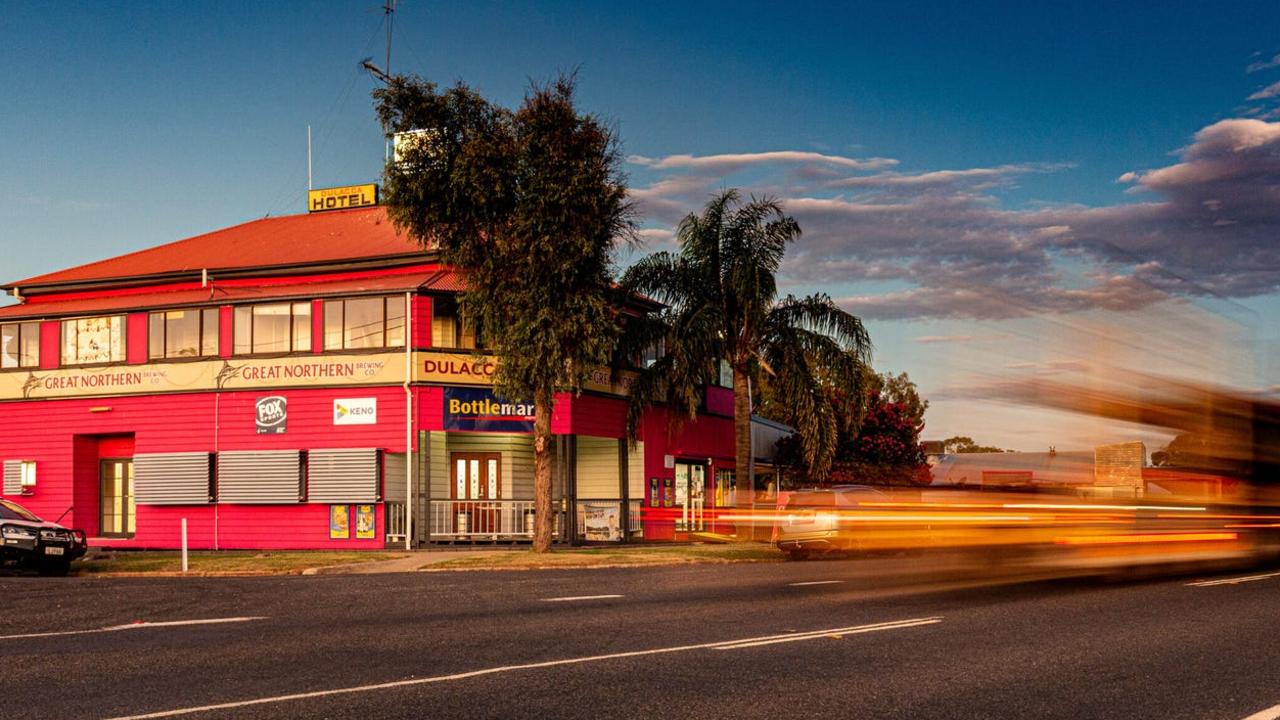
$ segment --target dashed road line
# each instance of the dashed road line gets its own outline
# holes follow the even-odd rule
[[[824,580],[820,581],[810,581],[789,583],[787,587],[794,587],[815,586],[837,584],[841,584],[845,581],[839,580]]]
[[[1208,580],[1186,583],[1187,586],[1198,587],[1209,587],[1223,585],[1234,585],[1246,582],[1258,581],[1280,576],[1280,572],[1275,572],[1271,573],[1261,574],[1256,575]]]
[[[92,629],[30,633],[0,636],[0,640],[12,640],[115,632],[133,630],[183,626],[223,624],[248,622],[269,619],[264,616],[215,618],[152,622],[138,622],[114,626]]]
[[[1244,720],[1276,720],[1280,719],[1280,704],[1258,712],[1245,718]]]
[[[839,636],[936,624],[942,621],[942,617],[927,617],[849,627],[703,643],[553,660],[488,668],[454,674],[404,680],[375,684],[257,698],[246,700],[182,708],[112,718],[108,720],[149,720],[303,700],[393,689],[453,681],[517,671],[583,664],[618,659],[713,649],[737,649],[790,641]]]
[[[606,599],[615,599],[625,597],[620,594],[603,594],[602,595],[574,596],[539,599],[542,602],[567,602],[584,601]]]

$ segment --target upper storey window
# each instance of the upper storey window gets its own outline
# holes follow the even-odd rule
[[[352,298],[324,301],[324,349],[331,350],[369,349],[392,347],[403,347],[405,343],[405,324],[404,301],[403,297],[374,297],[370,298]]]
[[[432,299],[432,347],[444,348],[475,349],[485,347],[484,339],[476,324],[460,312],[456,298],[449,296],[439,296]]]
[[[0,324],[0,369],[36,367],[39,365],[39,323],[32,322],[28,323],[18,323]]]
[[[218,355],[219,325],[219,308],[203,308],[149,313],[149,359],[165,359],[214,356]]]
[[[308,352],[312,349],[311,328],[311,302],[293,302],[236,306],[233,313],[234,355],[300,352]]]
[[[62,321],[62,342],[61,359],[63,365],[78,365],[123,362],[125,358],[124,315],[108,316],[84,318]]]

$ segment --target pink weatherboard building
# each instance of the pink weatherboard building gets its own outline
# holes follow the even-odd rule
[[[494,360],[483,353],[484,335],[458,313],[459,276],[393,228],[382,208],[376,206],[258,220],[165,245],[7,284],[20,303],[0,308],[0,455],[4,470],[3,496],[88,533],[92,546],[173,548],[185,518],[191,548],[287,548],[362,549],[444,542],[504,542],[530,538],[533,520],[532,407],[518,399],[495,397],[488,386]],[[735,503],[731,391],[709,386],[702,415],[672,432],[662,409],[649,412],[634,446],[624,440],[627,375],[615,384],[603,370],[581,396],[558,396],[553,422],[556,438],[553,468],[557,537],[566,542],[680,538],[692,532],[733,532],[716,517]],[[654,306],[637,298],[627,312],[646,313]]]

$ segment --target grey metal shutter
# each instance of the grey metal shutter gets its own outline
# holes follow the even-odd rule
[[[369,503],[378,501],[379,479],[379,454],[377,449],[342,449],[338,450],[311,450],[308,455],[308,501],[315,503]]]
[[[394,454],[388,453],[383,456],[383,498],[390,502],[404,502],[407,488],[406,484],[407,480],[407,456],[402,453]]]
[[[6,460],[3,464],[3,493],[6,495],[17,495],[21,494],[21,460]]]
[[[179,505],[206,504],[210,502],[210,482],[211,454],[206,452],[135,454],[134,461],[135,498],[138,504],[153,505]]]
[[[224,503],[253,504],[291,504],[300,502],[301,476],[301,452],[297,450],[280,450],[276,451],[221,451],[218,456],[218,501]]]

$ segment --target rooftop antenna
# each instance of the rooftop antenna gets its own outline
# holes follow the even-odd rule
[[[308,189],[309,191],[313,189],[312,161],[312,132],[311,125],[308,123],[307,130],[307,153],[308,175]]]
[[[386,41],[385,69],[379,68],[372,62],[372,58],[365,58],[361,63],[361,67],[378,80],[389,86],[391,78],[391,58],[393,15],[395,11],[396,0],[386,0],[383,9],[385,18],[384,23],[386,34]],[[384,162],[390,161],[391,144],[388,138],[384,143]]]

